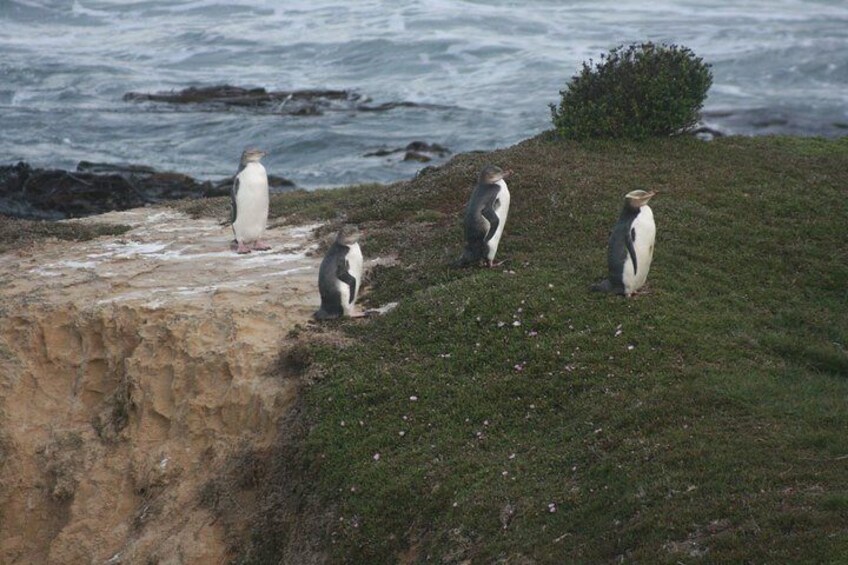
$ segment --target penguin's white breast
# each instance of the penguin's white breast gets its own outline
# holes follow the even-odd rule
[[[356,280],[356,288],[354,298],[354,303],[360,291],[362,282],[363,262],[363,258],[359,244],[357,243],[351,245],[346,258],[350,275]],[[349,296],[350,290],[347,284],[340,280],[338,280],[338,288],[340,293],[343,310],[348,314],[353,307],[353,304],[349,302]]]
[[[263,166],[258,163],[250,163],[238,174],[239,188],[236,196],[237,210],[237,215],[234,227],[239,238],[249,241],[260,237],[265,228],[269,205],[269,199],[267,175]]]
[[[499,223],[494,235],[488,243],[488,251],[487,258],[493,260],[497,251],[505,226],[509,210],[511,196],[506,183],[503,179],[496,183],[501,187],[496,198],[498,205],[495,209],[495,213],[498,217]]]
[[[350,246],[350,250],[348,254],[348,260],[351,274],[357,281],[357,294],[361,283],[363,270],[363,257],[359,243],[356,243]]]
[[[648,205],[641,207],[640,212],[631,225],[631,229],[634,235],[634,250],[636,254],[637,266],[636,274],[634,274],[631,260],[625,267],[623,281],[630,291],[635,291],[645,284],[651,266],[656,230],[652,211]]]

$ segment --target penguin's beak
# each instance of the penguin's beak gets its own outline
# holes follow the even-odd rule
[[[508,169],[504,171],[502,175],[502,179],[505,179],[509,177],[513,174],[513,171],[510,169]]]

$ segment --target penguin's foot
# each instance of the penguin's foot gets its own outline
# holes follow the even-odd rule
[[[252,246],[253,251],[254,250],[261,251],[270,250],[271,246],[261,240],[257,240]]]
[[[598,283],[591,285],[590,290],[594,292],[612,292],[612,285],[608,279],[604,279]]]
[[[651,291],[649,287],[645,286],[642,287],[632,292],[628,297],[629,298],[647,295],[651,295]]]
[[[506,261],[507,260],[502,260],[496,262],[492,260],[487,260],[486,264],[488,268],[496,268],[502,266]]]
[[[238,242],[237,248],[236,249],[236,253],[241,254],[246,254],[251,252],[251,249],[241,242]]]

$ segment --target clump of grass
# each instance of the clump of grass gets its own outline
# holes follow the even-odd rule
[[[459,155],[447,165],[413,181],[381,190],[378,214],[366,196],[334,196],[341,212],[357,219],[366,229],[365,255],[397,254],[400,264],[375,270],[370,301],[402,300],[400,307],[385,317],[337,325],[354,342],[342,349],[317,344],[308,356],[321,375],[304,393],[299,435],[288,437],[275,456],[247,557],[278,560],[303,538],[303,523],[335,562],[471,561],[597,562],[619,560],[672,562],[702,557],[714,561],[838,561],[848,550],[844,513],[848,379],[840,356],[848,341],[848,260],[843,220],[848,214],[848,142],[780,138],[725,138],[706,144],[689,138],[562,143],[545,135],[488,155]],[[588,285],[604,275],[606,242],[624,196],[635,184],[660,191],[652,203],[659,232],[647,295],[631,300],[589,293]],[[511,210],[499,256],[508,261],[502,270],[451,268],[462,247],[461,212],[479,167],[486,161],[514,169]]]
[[[26,220],[0,216],[0,253],[28,245],[35,241],[51,238],[74,241],[83,241],[106,235],[119,235],[129,231],[130,227],[125,225],[89,223]]]

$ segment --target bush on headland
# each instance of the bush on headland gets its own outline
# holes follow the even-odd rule
[[[688,48],[675,45],[648,43],[617,47],[602,55],[600,63],[584,62],[582,69],[561,92],[560,106],[551,105],[553,123],[559,135],[566,138],[581,139],[602,137],[631,138],[671,135],[695,126],[712,80],[710,66]]]

